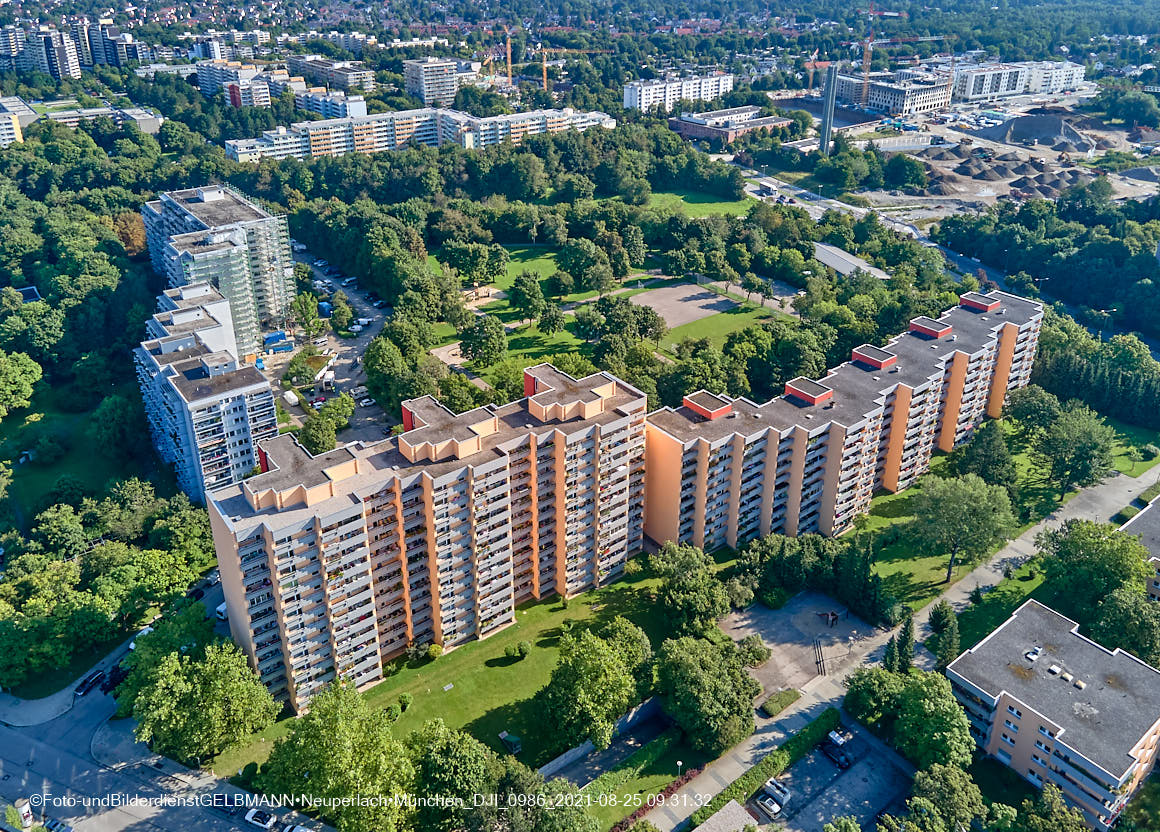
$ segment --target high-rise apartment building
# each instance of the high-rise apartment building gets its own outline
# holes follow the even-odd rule
[[[451,106],[461,85],[473,82],[478,78],[478,65],[448,58],[427,57],[422,59],[404,60],[405,88],[407,92],[419,98],[425,106]]]
[[[264,132],[260,138],[225,141],[226,156],[236,161],[251,162],[263,159],[334,157],[353,152],[374,153],[400,149],[414,143],[437,147],[447,143],[455,143],[469,149],[507,142],[518,145],[527,136],[575,129],[581,131],[597,126],[612,129],[616,120],[601,112],[580,113],[570,109],[537,111],[484,117],[477,117],[452,110],[426,108],[299,123]]]
[[[165,277],[171,287],[207,281],[229,299],[238,350],[237,357],[246,362],[260,350],[262,328],[276,329],[284,326],[294,295],[293,268],[286,217],[269,214],[236,191],[225,186],[210,186],[160,194],[158,199],[141,207],[153,270]]]
[[[261,74],[262,70],[257,65],[245,64],[236,61],[216,60],[198,61],[197,68],[198,86],[202,94],[208,96],[213,96],[217,95],[230,84],[241,84],[251,81]]]
[[[43,27],[29,35],[20,56],[21,66],[47,74],[56,79],[72,78],[79,79],[81,75],[81,67],[76,46],[69,34],[53,29]]]
[[[382,680],[382,664],[415,642],[452,646],[489,635],[514,622],[516,603],[557,594],[568,596],[615,579],[643,542],[645,394],[603,372],[576,380],[546,364],[525,370],[525,399],[499,407],[489,405],[456,415],[429,397],[404,402],[402,435],[371,445],[356,443],[311,458],[288,434],[259,445],[260,474],[211,493],[208,502],[232,632],[271,691],[300,711],[323,684],[342,677],[362,688]]]
[[[736,545],[771,532],[792,535],[815,532],[833,536],[846,530],[867,507],[874,489],[903,490],[928,468],[934,448],[949,451],[968,437],[984,414],[999,417],[1008,390],[1028,384],[1042,316],[1041,304],[1001,292],[963,294],[959,306],[934,319],[920,316],[911,321],[910,330],[882,347],[863,345],[853,350],[851,360],[833,369],[820,381],[797,377],[786,384],[785,395],[763,404],[700,391],[685,397],[683,406],[652,412],[647,424],[646,533],[652,540],[687,542],[708,549]]]
[[[358,90],[373,91],[375,87],[374,72],[366,67],[361,61],[338,61],[326,59],[319,55],[293,55],[288,58],[287,65],[290,73],[300,75],[316,83],[343,90]]]
[[[734,75],[722,73],[697,77],[644,80],[631,81],[625,84],[623,90],[623,106],[627,109],[650,111],[658,107],[670,112],[677,103],[683,100],[694,101],[712,101],[732,91],[734,84]]]
[[[14,58],[23,52],[26,42],[26,33],[23,27],[10,24],[0,27],[0,55]]]
[[[1039,788],[1049,781],[1060,788],[1066,801],[1080,810],[1094,830],[1110,830],[1135,791],[1153,769],[1160,740],[1160,671],[1119,649],[1111,651],[1080,634],[1078,624],[1034,600],[1028,600],[984,640],[957,658],[945,670],[955,696],[966,712],[972,735],[981,750]]]
[[[206,490],[237,482],[256,467],[255,443],[278,435],[273,393],[267,380],[255,368],[238,365],[229,300],[207,283],[195,283],[166,291],[159,299],[159,311],[146,324],[146,338],[134,352],[138,378],[153,443],[164,461],[173,466],[179,486],[191,499],[204,502]]]
[[[271,98],[269,86],[263,81],[259,79],[252,80],[235,83],[230,81],[225,87],[226,96],[231,106],[236,107],[248,106],[253,107],[271,107]]]

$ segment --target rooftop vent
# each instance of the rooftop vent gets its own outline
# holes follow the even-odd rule
[[[1026,659],[1032,662],[1037,661],[1042,651],[1042,647],[1036,646],[1031,650],[1024,654]]]
[[[878,376],[874,376],[871,378],[875,381],[880,381],[882,377]]]
[[[1083,680],[1076,679],[1074,683],[1074,687],[1080,690],[1086,689],[1086,682],[1082,681]]]
[[[1005,315],[1006,310],[1004,308],[1000,308],[996,310],[995,314],[998,315]]]
[[[1048,669],[1049,675],[1057,675],[1061,672],[1062,668],[1056,664],[1052,664]]]
[[[1065,682],[1069,682],[1073,681],[1074,677],[1070,672],[1065,672],[1060,676]]]
[[[949,337],[949,341],[953,342],[957,341],[957,334],[953,334]]]

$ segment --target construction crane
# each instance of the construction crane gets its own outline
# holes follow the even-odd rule
[[[538,49],[541,55],[542,63],[542,85],[545,92],[549,91],[546,60],[549,53],[558,54],[612,54],[612,50],[588,49],[555,48],[540,46]]]

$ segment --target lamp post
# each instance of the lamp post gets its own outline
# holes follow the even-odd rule
[[[677,759],[676,764],[678,767],[678,778],[679,780],[681,774],[681,770],[683,766],[683,761]]]

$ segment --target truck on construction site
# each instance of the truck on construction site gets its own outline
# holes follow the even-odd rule
[[[293,351],[294,347],[293,341],[287,340],[283,340],[268,346],[268,351],[271,353],[284,353]]]

